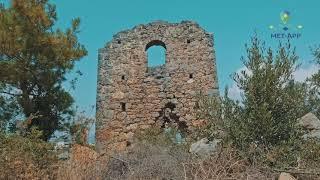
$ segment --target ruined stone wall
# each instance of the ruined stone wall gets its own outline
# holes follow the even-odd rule
[[[218,87],[216,70],[215,57],[213,46],[213,36],[200,27],[197,23],[186,21],[179,23],[169,23],[160,21],[144,25],[139,25],[130,30],[120,32],[103,48],[99,50],[99,62],[98,83],[96,137],[97,143],[101,150],[114,149],[123,149],[130,144],[130,140],[134,133],[138,129],[145,129],[156,124],[163,126],[167,123],[173,123],[177,125],[180,130],[191,130],[197,123],[194,107],[196,103],[196,93],[201,91],[208,94],[217,93]],[[166,48],[166,63],[160,67],[148,68],[146,49],[154,45]]]

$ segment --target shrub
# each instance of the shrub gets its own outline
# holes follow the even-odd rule
[[[221,134],[225,127],[225,122],[223,121],[222,114],[222,109],[223,111],[221,100],[219,96],[209,97],[205,95],[201,92],[202,93],[197,94],[197,99],[196,108],[197,112],[196,114],[198,119],[202,119],[206,120],[205,127],[201,126],[196,129],[195,133],[192,134],[192,139],[196,140],[200,139],[204,137],[208,138],[210,140],[216,138],[222,138],[223,134]]]
[[[0,173],[0,179],[54,179],[55,176],[54,171],[57,160],[52,145],[39,139],[40,132],[35,129],[31,129],[33,130],[25,137],[13,134],[11,135],[0,134]]]

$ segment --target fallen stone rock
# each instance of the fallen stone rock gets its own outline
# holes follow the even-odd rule
[[[313,138],[320,139],[320,130],[312,130],[314,131],[310,131],[310,132],[303,135],[303,139],[305,140]]]
[[[296,178],[295,178],[291,175],[288,173],[282,172],[279,177],[278,180],[296,180]]]
[[[298,120],[298,125],[299,125],[308,130],[320,130],[320,121],[314,114],[310,112],[310,113],[307,114],[299,119]]]
[[[299,119],[298,120],[298,125],[302,126],[306,131],[307,129],[307,133],[303,135],[303,139],[308,140],[306,139],[315,138],[320,139],[320,121],[313,113],[309,113]]]
[[[64,152],[63,152],[57,155],[57,158],[60,160],[66,160],[70,158],[70,153],[66,151]]]
[[[192,144],[190,148],[189,152],[200,156],[203,157],[207,156],[213,153],[217,150],[218,144],[222,141],[219,139],[215,139],[217,140],[210,141],[206,138],[204,138]]]

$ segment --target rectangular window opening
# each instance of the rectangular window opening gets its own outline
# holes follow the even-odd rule
[[[123,103],[122,101],[121,106],[122,111],[126,111],[126,103]]]
[[[193,79],[193,74],[189,74],[189,78],[192,79]]]

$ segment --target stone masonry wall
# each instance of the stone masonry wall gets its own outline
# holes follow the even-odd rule
[[[189,131],[200,121],[196,118],[194,107],[196,103],[196,93],[201,91],[208,94],[217,93],[218,89],[215,56],[213,46],[213,35],[208,33],[196,23],[188,21],[184,21],[180,23],[171,23],[159,21],[144,25],[139,25],[130,30],[120,32],[114,36],[112,40],[103,48],[99,50],[99,61],[97,107],[96,140],[100,151],[125,149],[125,147],[130,145],[130,140],[137,129],[145,129],[157,124],[164,127],[166,123],[173,123],[177,125],[180,130]],[[150,68],[147,67],[147,48],[157,45],[166,48],[166,63],[161,66]]]

